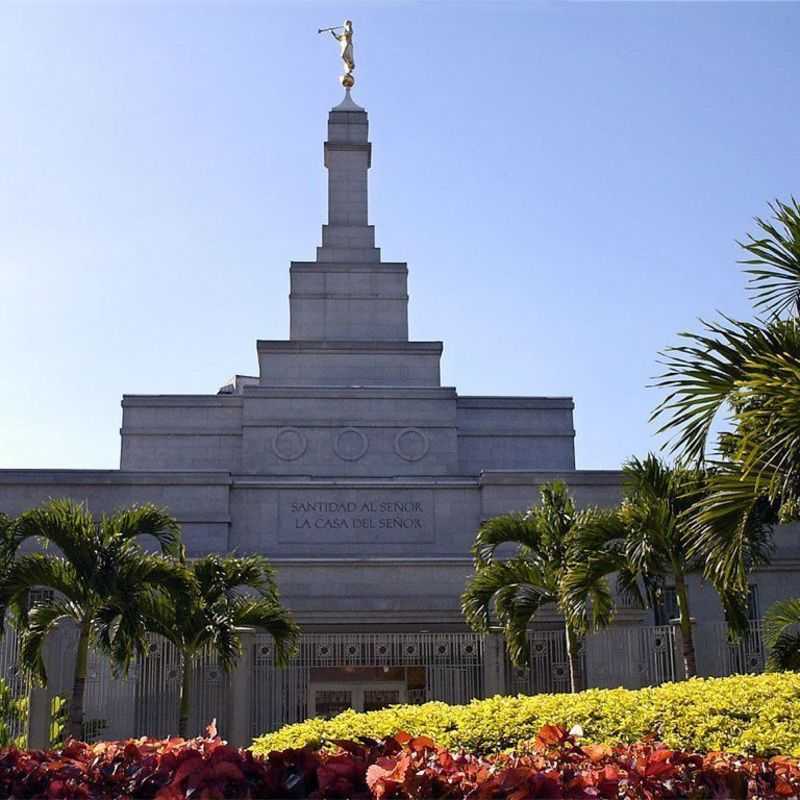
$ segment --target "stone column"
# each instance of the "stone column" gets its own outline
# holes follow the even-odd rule
[[[28,749],[47,749],[50,743],[51,699],[46,687],[32,687],[29,696],[27,735]]]
[[[498,632],[492,631],[484,637],[484,659],[483,663],[484,679],[484,693],[486,697],[505,694],[507,690],[507,660],[503,636]]]
[[[252,740],[251,721],[253,650],[255,635],[254,630],[249,628],[241,631],[242,654],[229,676],[229,687],[230,709],[228,729],[226,738],[229,743],[236,747],[247,747]]]

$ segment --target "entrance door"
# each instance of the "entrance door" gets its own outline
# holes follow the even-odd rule
[[[368,682],[362,683],[340,682],[311,682],[309,686],[309,716],[314,717],[330,718],[348,709],[359,711],[367,711],[376,710],[406,701],[406,684],[398,682]]]

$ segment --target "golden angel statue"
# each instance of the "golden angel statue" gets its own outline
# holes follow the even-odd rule
[[[338,26],[330,28],[318,29],[319,34],[328,30],[334,38],[340,43],[340,51],[345,73],[340,79],[343,86],[349,89],[354,85],[354,78],[352,73],[355,68],[353,44],[353,26],[351,20],[346,20],[343,26]],[[341,34],[336,32],[341,30]]]

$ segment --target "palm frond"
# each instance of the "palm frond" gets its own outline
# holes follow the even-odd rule
[[[37,602],[28,615],[24,626],[20,628],[20,660],[43,684],[47,685],[47,675],[43,652],[44,643],[49,633],[57,627],[60,622],[67,620],[78,622],[82,621],[83,611],[77,604],[65,599],[54,598]]]
[[[101,518],[100,527],[103,537],[107,541],[117,538],[125,540],[146,536],[154,538],[158,543],[163,553],[178,559],[183,559],[185,554],[182,542],[180,526],[175,518],[165,509],[152,504],[131,505],[117,510],[110,515]]]
[[[508,614],[513,607],[520,608],[524,599],[529,604],[535,597],[537,607],[547,602],[558,602],[557,577],[544,563],[530,556],[521,556],[504,562],[493,561],[477,567],[476,572],[468,582],[461,600],[462,611],[469,624],[478,631],[485,631],[490,627],[493,600],[499,617]],[[515,599],[519,593],[519,603]]]
[[[515,544],[536,550],[540,537],[535,524],[528,515],[524,515],[520,513],[512,513],[494,517],[484,522],[478,530],[472,550],[475,560],[480,563],[488,563],[493,560],[498,547],[510,544]]]
[[[528,627],[541,607],[551,601],[550,596],[542,592],[539,587],[528,584],[518,584],[506,587],[497,594],[497,612],[498,620],[503,629],[506,646],[510,659],[515,666],[523,666],[529,662],[530,654],[528,642]]]
[[[769,653],[765,667],[767,671],[800,671],[800,633],[786,633],[778,637],[775,641]]]
[[[790,598],[773,604],[767,611],[764,621],[764,640],[769,652],[767,668],[771,670],[793,670],[800,669],[800,598]]]
[[[193,571],[184,563],[168,557],[146,553],[136,548],[125,553],[125,557],[116,561],[114,570],[111,574],[112,590],[119,593],[134,592],[140,587],[144,588],[155,587],[176,598],[184,598],[187,603],[199,590]]]
[[[6,558],[13,555],[16,550],[17,543],[13,535],[13,518],[0,511],[0,557]]]
[[[669,434],[668,448],[688,463],[700,463],[704,460],[710,431],[715,420],[726,405],[731,411],[740,381],[747,379],[747,364],[759,355],[774,352],[780,338],[778,332],[755,324],[723,317],[724,321],[719,323],[701,321],[705,333],[682,332],[679,336],[688,343],[668,348],[661,355],[661,364],[666,370],[655,379],[654,387],[665,390],[666,395],[651,415],[651,421],[660,422],[658,433]]]
[[[144,623],[148,632],[161,636],[173,643],[179,649],[184,649],[184,640],[182,634],[186,628],[186,624],[179,624],[179,620],[185,619],[185,614],[192,614],[192,609],[188,606],[176,605],[175,598],[160,591],[148,591],[140,593],[137,599],[139,609],[144,619]]]
[[[775,506],[761,493],[757,476],[742,474],[736,464],[729,464],[709,478],[708,494],[697,501],[687,515],[689,554],[692,558],[702,561],[704,576],[720,593],[731,592],[743,595],[747,590],[749,573],[755,568],[768,562],[772,552],[772,526],[778,520]]]
[[[627,528],[616,511],[591,508],[580,512],[571,533],[568,548],[568,560],[561,579],[559,604],[566,618],[577,634],[582,635],[609,624],[614,610],[614,600],[607,577],[625,568],[624,540],[627,534]]]
[[[51,499],[41,506],[22,513],[13,522],[11,528],[15,540],[20,543],[30,538],[35,538],[49,542],[56,546],[78,574],[88,580],[93,572],[99,541],[94,521],[86,505],[67,498]]]
[[[624,605],[641,609],[651,606],[654,593],[655,585],[661,576],[653,576],[649,573],[642,575],[625,563],[618,571],[616,575],[616,591]]]
[[[231,619],[234,625],[241,627],[251,627],[270,634],[274,640],[275,646],[276,662],[280,665],[285,665],[290,657],[295,653],[298,645],[300,630],[285,607],[268,597],[249,598],[241,597],[235,599],[231,605]]]
[[[769,204],[775,223],[756,217],[755,220],[763,235],[759,237],[747,235],[747,241],[738,243],[751,257],[739,261],[750,268],[744,271],[750,275],[749,289],[756,310],[765,312],[769,317],[777,317],[785,313],[800,314],[800,206],[792,196],[788,204],[778,200]]]
[[[200,594],[207,602],[212,602],[229,591],[230,587],[227,580],[227,571],[224,564],[224,556],[211,554],[191,561],[191,568],[196,579]]]
[[[87,602],[87,588],[84,582],[71,563],[62,557],[56,557],[39,553],[30,553],[20,557],[11,564],[0,589],[0,603],[10,607],[18,619],[25,619],[29,592],[37,587],[45,587],[57,592],[69,601],[81,605]]]
[[[246,588],[258,591],[262,596],[275,597],[279,596],[274,570],[267,558],[259,555],[248,555],[246,556],[226,556],[222,561],[225,582],[229,589],[237,590]]]

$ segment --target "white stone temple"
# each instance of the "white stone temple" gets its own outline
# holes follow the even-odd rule
[[[305,630],[303,650],[289,670],[274,669],[269,639],[254,637],[247,660],[251,734],[309,715],[433,698],[460,702],[499,691],[552,691],[568,687],[560,619],[553,613],[531,632],[531,668],[522,672],[511,670],[495,637],[481,637],[467,631],[458,602],[471,567],[470,548],[480,522],[491,516],[531,506],[543,482],[564,479],[580,504],[612,505],[620,498],[619,472],[575,470],[572,398],[465,396],[440,382],[441,341],[408,341],[407,264],[383,261],[368,214],[368,174],[372,157],[367,112],[349,101],[330,110],[323,156],[328,178],[328,215],[315,261],[290,264],[290,338],[257,341],[258,375],[237,375],[219,391],[203,395],[124,395],[120,470],[0,470],[0,510],[16,515],[50,497],[69,496],[86,501],[96,514],[130,503],[149,501],[168,507],[179,519],[190,556],[212,552],[263,553],[277,568],[283,598]],[[622,609],[613,629],[586,644],[586,672],[589,685],[640,685],[676,677],[669,613]],[[696,580],[691,599],[708,634],[698,637],[698,663],[706,673],[759,668],[764,658],[758,634],[737,648],[726,645],[721,611],[711,588]],[[783,548],[771,569],[754,579],[755,612],[798,587],[799,551]],[[155,712],[144,703],[171,691],[167,669],[158,687],[121,694],[120,708],[139,703],[114,734],[158,733]],[[207,665],[205,703],[197,713],[227,718],[226,679]],[[110,694],[93,702],[107,717]],[[168,660],[166,649],[152,656]]]

